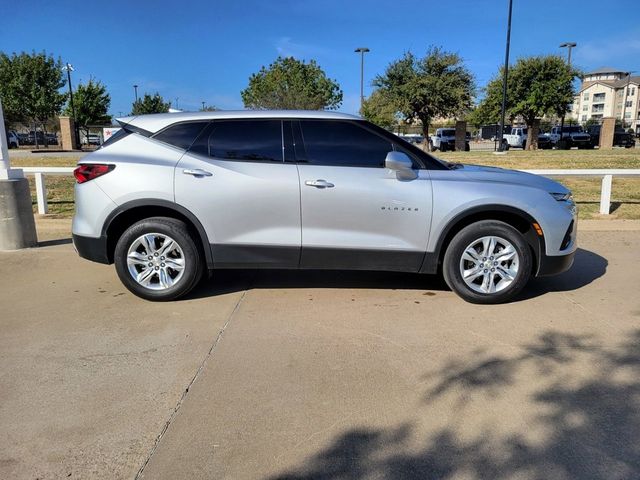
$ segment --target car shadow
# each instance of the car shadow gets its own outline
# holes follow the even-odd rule
[[[429,275],[406,273],[371,271],[296,270],[216,270],[209,280],[204,280],[183,299],[197,299],[252,289],[303,289],[307,288],[340,289],[379,289],[402,290],[441,291],[449,290],[441,275]],[[582,288],[605,274],[608,263],[606,259],[588,250],[578,249],[571,269],[557,276],[532,279],[515,301],[527,300],[554,291],[569,291]]]
[[[184,298],[188,299],[201,298],[251,289],[304,289],[308,288],[343,289],[353,289],[426,290],[445,291],[449,289],[441,276],[406,273],[371,271],[299,270],[274,270],[262,269],[260,270],[218,270],[214,272],[211,279],[202,282]]]
[[[533,278],[516,299],[516,301],[530,299],[551,292],[564,292],[576,290],[588,285],[605,274],[608,264],[607,259],[593,252],[584,249],[578,248],[576,252],[572,267],[567,271],[558,275],[545,277]]]
[[[69,238],[61,238],[63,239],[58,239],[43,241],[39,241],[38,243],[38,247],[48,247],[53,246],[71,244],[73,239]]]

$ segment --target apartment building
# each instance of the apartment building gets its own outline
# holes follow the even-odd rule
[[[640,134],[640,76],[633,76],[626,72],[610,67],[604,67],[586,74],[583,78],[579,93],[575,96],[571,111],[571,117],[580,124],[592,119],[600,119],[604,117],[612,117],[624,121],[625,128],[632,128],[636,134]]]

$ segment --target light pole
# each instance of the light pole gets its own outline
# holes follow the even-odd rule
[[[70,63],[66,63],[66,65],[62,68],[67,72],[69,92],[70,99],[70,103],[72,114],[74,121],[74,133],[77,147],[80,145],[79,132],[74,104],[72,87],[71,80],[71,72],[75,70]]]
[[[578,43],[572,42],[565,42],[559,45],[560,48],[567,48],[568,52],[567,59],[567,63],[570,68],[571,66],[571,53],[572,49],[576,47]],[[561,120],[560,140],[562,140],[562,137],[565,120],[565,113],[563,113]]]
[[[138,92],[137,94],[138,85],[136,84],[134,86],[133,84],[134,91],[135,101],[137,104],[138,100]]]
[[[577,43],[573,42],[565,42],[559,45],[560,48],[567,48],[568,50],[568,55],[567,62],[570,67],[571,65],[571,52],[573,47],[574,49],[577,45]]]
[[[360,53],[361,59],[360,85],[360,113],[362,113],[363,104],[364,100],[364,54],[371,51],[370,49],[365,47],[360,47],[354,50],[355,53]]]
[[[205,101],[203,101],[201,102],[202,106],[202,111],[206,110],[205,109]]]
[[[503,139],[507,92],[508,69],[509,61],[510,39],[511,30],[512,8],[512,0],[509,0],[507,33],[506,42],[506,47],[503,80],[503,95],[501,109],[500,131],[498,136],[499,142],[498,151],[503,153],[504,149]]]

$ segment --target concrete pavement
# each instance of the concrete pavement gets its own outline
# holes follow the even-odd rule
[[[112,268],[78,260],[69,244],[50,238],[47,248],[0,254],[1,302],[0,373],[0,478],[133,478],[143,466],[142,478],[270,479],[541,478],[634,478],[640,476],[640,326],[639,231],[584,231],[574,269],[561,276],[533,281],[518,303],[488,307],[464,304],[436,278],[382,273],[284,272],[222,272],[198,288],[188,300],[158,305],[133,298],[120,284]]]

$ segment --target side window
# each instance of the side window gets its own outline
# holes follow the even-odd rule
[[[205,121],[206,122],[185,122],[172,125],[164,129],[153,137],[153,138],[186,150],[191,146],[196,138],[209,122]]]
[[[301,120],[300,123],[307,156],[307,163],[313,165],[372,167],[383,167],[387,153],[393,150],[393,146],[391,142],[357,125],[353,122],[341,121]]]
[[[282,129],[280,120],[226,120],[224,121],[213,121],[208,131],[198,138],[191,149],[192,152],[220,159],[246,161],[283,162]]]

